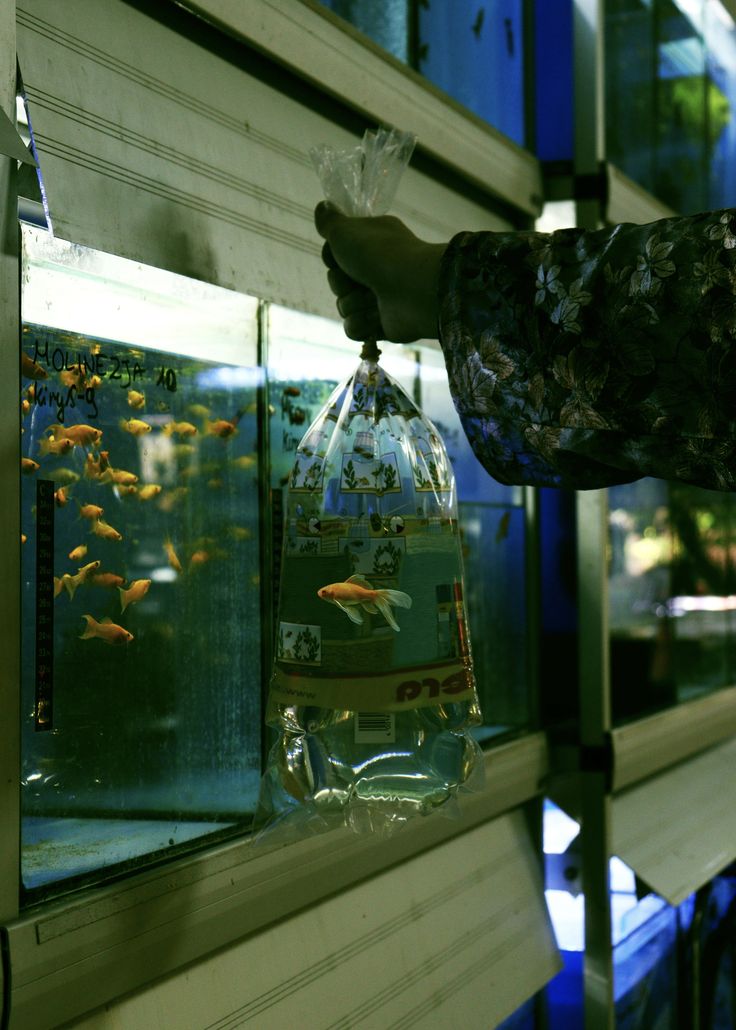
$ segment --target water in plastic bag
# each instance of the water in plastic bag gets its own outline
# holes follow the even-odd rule
[[[279,732],[262,783],[259,821],[269,824],[289,817],[344,821],[357,830],[390,830],[415,814],[425,814],[448,801],[481,767],[479,748],[467,730],[480,721],[463,599],[461,555],[453,472],[435,427],[375,361],[363,359],[353,377],[337,388],[300,443],[288,488],[274,666],[266,720]]]

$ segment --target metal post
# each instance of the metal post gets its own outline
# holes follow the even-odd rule
[[[19,799],[20,739],[20,438],[19,275],[16,161],[0,154],[0,351],[3,371],[0,377],[0,579],[3,597],[0,625],[0,787],[0,924],[17,917],[19,897],[20,808]],[[15,3],[0,4],[0,105],[11,121],[15,123],[16,57],[15,34]]]

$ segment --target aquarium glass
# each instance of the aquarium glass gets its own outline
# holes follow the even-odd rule
[[[606,125],[608,158],[628,175],[677,211],[690,213],[734,205],[733,173],[736,162],[736,125],[733,112],[736,101],[736,28],[732,17],[720,0],[606,0]]]
[[[736,508],[733,495],[655,479],[645,479],[608,490],[609,514],[608,588],[609,592],[611,683],[613,718],[620,723],[733,684],[736,658],[736,584],[734,577]]]
[[[261,747],[261,636],[258,423],[257,302],[252,298],[57,240],[39,229],[23,228],[22,363],[22,614],[23,620],[22,881],[31,890],[114,872],[184,849],[193,842],[249,824],[258,787]]]
[[[532,721],[532,702],[528,671],[529,646],[526,605],[525,512],[522,488],[499,485],[484,470],[471,451],[452,401],[441,351],[426,345],[400,346],[382,343],[381,366],[393,377],[435,425],[447,449],[456,480],[463,555],[466,607],[475,675],[484,725],[471,731],[483,741],[528,727]],[[357,369],[360,346],[346,339],[339,323],[273,306],[269,307],[268,360],[273,547],[276,562],[280,561],[284,499],[299,441],[335,388]],[[272,580],[277,584],[279,569],[275,568]]]
[[[492,0],[481,5],[474,0],[455,0],[451,3],[394,0],[378,3],[373,0],[322,0],[325,6],[349,22],[384,49],[415,69],[459,103],[521,145],[525,143],[524,88],[524,34],[522,0]]]

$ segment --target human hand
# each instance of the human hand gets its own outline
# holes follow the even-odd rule
[[[328,283],[337,300],[337,310],[343,320],[346,335],[353,340],[379,339],[403,343],[423,338],[437,338],[439,267],[447,244],[429,244],[419,239],[398,218],[391,216],[349,217],[322,201],[315,209],[315,224],[318,232],[326,241],[321,254],[328,269]]]

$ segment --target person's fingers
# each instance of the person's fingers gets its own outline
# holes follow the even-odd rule
[[[375,298],[371,291],[359,287],[339,296],[337,302],[338,312],[343,319],[347,319],[353,315],[359,315],[368,313],[377,309]]]
[[[357,288],[362,288],[350,277],[339,268],[331,268],[327,274],[328,283],[333,293],[338,297],[346,294]]]
[[[384,339],[384,334],[378,310],[374,308],[359,312],[350,316],[343,321],[344,332],[349,339],[356,341],[364,341],[368,339]]]
[[[321,254],[323,263],[329,268],[335,268],[339,267],[329,244],[326,241],[322,248]]]

